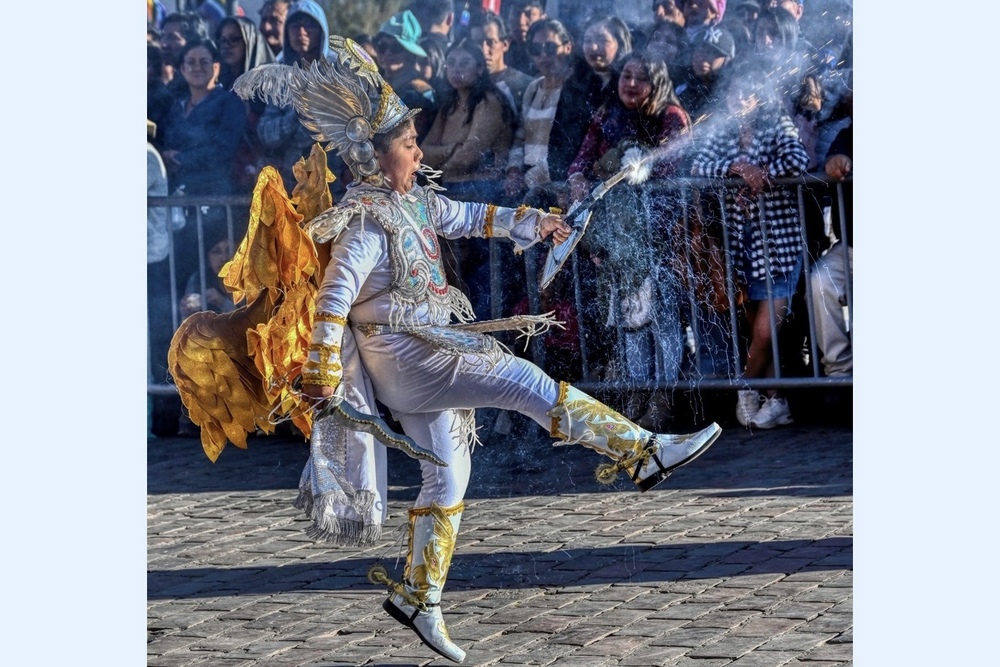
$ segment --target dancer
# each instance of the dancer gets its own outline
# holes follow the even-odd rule
[[[329,417],[330,407],[340,401],[361,412],[374,412],[375,398],[386,406],[418,449],[432,454],[421,459],[422,487],[409,515],[408,551],[402,582],[389,581],[383,570],[370,573],[371,580],[387,584],[391,592],[382,606],[392,617],[413,630],[428,647],[454,662],[462,662],[466,653],[451,641],[441,613],[441,598],[461,522],[475,436],[474,409],[484,407],[516,410],[534,419],[563,444],[580,444],[611,458],[598,475],[607,482],[623,469],[644,492],[705,451],[721,433],[716,423],[690,435],[664,435],[646,431],[603,404],[566,383],[558,383],[533,364],[506,352],[495,339],[478,331],[524,328],[524,320],[475,323],[469,299],[445,280],[438,239],[465,236],[509,238],[520,251],[551,236],[558,244],[571,233],[561,216],[522,206],[516,209],[448,200],[433,187],[416,185],[417,174],[434,175],[422,164],[413,115],[381,78],[369,56],[351,40],[333,36],[330,43],[337,57],[300,69],[275,64],[254,69],[236,83],[240,96],[264,95],[273,103],[291,103],[316,139],[338,149],[356,177],[339,203],[313,218],[306,226],[316,244],[330,243],[330,258],[316,296],[311,339],[301,371],[301,391],[318,405],[311,435],[311,451],[296,504],[312,516],[311,535],[344,544],[370,544],[377,540],[386,515],[384,455],[369,433],[384,442],[393,436],[378,428],[350,429],[341,418]],[[533,322],[543,328],[548,321],[541,317]]]

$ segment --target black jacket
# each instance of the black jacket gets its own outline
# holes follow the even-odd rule
[[[581,146],[592,116],[600,108],[602,82],[582,58],[574,57],[572,74],[563,85],[550,135],[548,157],[549,174],[552,181],[562,181],[567,179],[569,167],[575,158]]]

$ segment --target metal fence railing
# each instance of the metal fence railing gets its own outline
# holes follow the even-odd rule
[[[725,358],[706,363],[705,322],[695,314],[704,309],[691,282],[677,303],[685,314],[680,332],[686,350],[683,371],[676,379],[628,383],[628,389],[774,389],[798,387],[853,386],[853,376],[826,377],[823,373],[816,336],[816,308],[807,282],[816,258],[817,236],[832,232],[840,240],[849,239],[844,187],[851,182],[836,183],[812,176],[781,180],[776,185],[796,189],[803,242],[802,275],[794,304],[800,307],[793,335],[802,337],[790,346],[779,346],[779,341],[788,342],[779,335],[772,335],[773,377],[748,379],[741,376],[746,334],[737,297],[738,291],[729,251],[729,228],[724,218],[723,189],[738,183],[688,179],[651,186],[650,194],[662,193],[681,203],[675,223],[685,239],[690,238],[692,223],[689,204],[695,195],[713,204],[720,217],[717,227],[725,259],[726,298],[730,307],[711,315],[715,335],[724,337]],[[236,248],[246,228],[249,197],[183,197],[148,197],[148,207],[165,207],[170,215],[184,208],[185,228],[175,233],[166,264],[158,274],[160,283],[148,285],[150,317],[148,364],[153,371],[147,393],[162,396],[177,393],[165,373],[165,344],[180,323],[179,299],[183,296],[183,266],[191,266],[203,293],[212,277],[205,260],[207,230],[226,235]],[[594,339],[596,322],[584,316],[587,295],[581,291],[580,272],[582,259],[578,249],[564,268],[573,280],[573,302],[579,335],[577,386],[586,391],[625,389],[624,382],[594,374],[587,342]],[[522,280],[530,313],[542,312],[537,270],[546,248],[537,245],[518,257],[513,273],[515,280]],[[494,239],[490,240],[490,291],[494,318],[509,314],[500,310],[502,292],[511,280],[509,259],[501,260],[510,250],[506,241]],[[536,336],[525,354],[544,368],[546,364],[546,344]],[[847,277],[845,314],[853,313],[853,287],[849,265],[844,272]],[[683,246],[681,261],[688,272],[693,269],[690,246]],[[622,332],[613,328],[597,334],[621,338]],[[772,334],[776,319],[770,301]],[[799,357],[789,365],[789,355]],[[848,253],[843,253],[845,263],[849,261]],[[154,314],[154,300],[160,305]]]

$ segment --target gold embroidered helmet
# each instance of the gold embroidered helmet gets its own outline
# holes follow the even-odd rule
[[[326,142],[325,151],[336,149],[352,171],[356,183],[362,180],[383,181],[371,139],[374,135],[386,132],[415,115],[420,110],[410,110],[378,72],[377,66],[366,51],[352,39],[331,35],[329,42],[332,53],[331,60],[318,59],[306,68],[275,63],[258,66],[238,77],[233,86],[234,92],[244,100],[258,97],[273,105],[294,108],[302,124],[318,142]]]

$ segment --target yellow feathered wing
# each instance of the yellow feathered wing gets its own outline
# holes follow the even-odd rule
[[[326,155],[317,143],[307,159],[300,160],[293,169],[298,182],[290,199],[277,171],[267,166],[261,171],[253,194],[247,233],[235,255],[219,274],[237,304],[246,299],[246,304],[230,313],[197,312],[185,320],[174,334],[168,354],[168,367],[192,422],[200,426],[203,449],[214,463],[228,441],[246,449],[246,435],[258,428],[267,433],[273,432],[272,415],[286,415],[308,439],[312,424],[308,410],[290,388],[301,372],[312,329],[316,295],[322,271],[316,246],[301,225],[333,205],[328,185],[334,178],[326,165]]]

